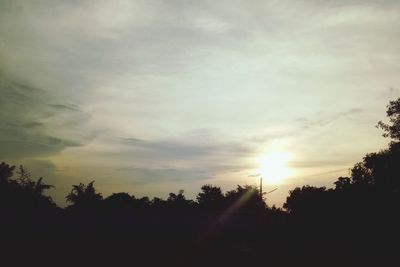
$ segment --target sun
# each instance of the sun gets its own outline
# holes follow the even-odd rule
[[[291,158],[291,154],[284,152],[273,152],[262,155],[258,158],[258,162],[259,166],[258,171],[259,173],[266,183],[274,185],[279,184],[292,175],[292,170],[288,167],[288,163]]]

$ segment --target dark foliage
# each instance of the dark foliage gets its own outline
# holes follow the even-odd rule
[[[45,196],[44,192],[49,189],[53,188],[53,186],[45,184],[42,177],[36,181],[32,180],[31,175],[23,166],[19,166],[16,178],[12,178],[14,173],[15,167],[2,162],[0,165],[0,206],[3,211],[22,215],[27,213],[32,214],[39,211],[44,212],[57,207],[49,196]]]
[[[66,197],[67,202],[72,204],[72,207],[76,208],[83,209],[97,208],[100,204],[100,203],[103,198],[101,194],[96,192],[96,190],[94,187],[94,180],[87,185],[87,186],[81,183],[78,185],[73,185],[71,191]]]
[[[389,119],[389,124],[383,123],[385,122],[379,121],[377,127],[378,127],[384,130],[383,136],[385,137],[389,137],[396,141],[400,141],[400,98],[397,99],[393,101],[391,101],[387,107],[387,111],[386,112],[387,116]]]

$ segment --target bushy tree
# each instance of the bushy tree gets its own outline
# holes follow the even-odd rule
[[[120,210],[131,209],[134,205],[134,203],[136,199],[134,196],[128,195],[130,194],[123,192],[119,192],[121,193],[114,193],[104,199],[104,202],[107,208],[111,209]]]
[[[325,187],[317,187],[306,185],[307,186],[297,187],[289,192],[289,196],[287,197],[286,201],[283,206],[287,211],[293,214],[316,214],[319,212],[323,211],[324,207],[324,200],[327,192]]]
[[[364,157],[362,162],[356,164],[351,171],[351,176],[353,184],[365,184],[373,186],[382,189],[400,191],[400,179],[399,175],[400,171],[400,143],[394,142],[390,144],[389,148],[376,153],[369,153]]]
[[[248,185],[242,186],[238,185],[236,189],[228,191],[225,195],[225,202],[227,206],[226,209],[234,209],[237,211],[243,211],[250,212],[264,210],[265,208],[265,203],[260,195],[260,193],[257,187]]]
[[[362,161],[355,164],[351,171],[350,180],[343,181],[340,177],[335,184],[337,185],[336,189],[342,190],[345,182],[347,187],[351,185],[352,189],[363,190],[379,189],[388,192],[400,191],[400,176],[399,178],[400,169],[400,97],[397,100],[391,101],[387,107],[386,113],[389,120],[389,124],[379,121],[377,127],[384,130],[383,136],[393,139],[388,148],[374,153],[370,153],[365,156]]]
[[[169,196],[167,200],[168,206],[169,207],[173,209],[178,211],[179,210],[181,211],[186,210],[193,206],[194,204],[195,203],[191,200],[187,200],[185,196],[184,195],[184,190],[179,190],[178,194],[173,193],[169,193]]]
[[[196,199],[200,206],[205,208],[208,209],[216,209],[221,208],[222,205],[224,200],[224,196],[220,187],[213,186],[209,184],[208,184],[201,186],[201,192],[197,195]]]
[[[55,187],[52,185],[45,184],[43,181],[43,177],[41,177],[36,181],[33,180],[31,174],[26,168],[21,165],[20,165],[18,170],[17,171],[17,175],[16,182],[23,190],[27,191],[32,194],[39,196],[42,196],[44,193],[44,191],[50,189]]]
[[[334,182],[335,186],[335,190],[346,190],[350,188],[352,184],[351,183],[351,178],[347,177],[339,177],[337,181]]]
[[[94,181],[92,181],[86,186],[85,184],[81,183],[78,185],[74,185],[73,184],[71,192],[66,196],[67,203],[68,202],[75,206],[80,207],[78,206],[83,207],[94,206],[96,205],[103,199],[101,194],[96,192],[96,190],[94,186]]]
[[[0,205],[2,209],[14,210],[15,212],[24,213],[34,213],[40,210],[54,208],[56,206],[51,197],[44,195],[44,191],[55,187],[51,185],[45,184],[41,176],[37,181],[33,180],[29,171],[24,166],[20,165],[16,173],[17,174],[15,178],[13,178],[15,167],[3,162],[0,165]]]
[[[377,127],[380,128],[384,130],[383,136],[385,137],[389,137],[392,139],[396,141],[400,141],[400,97],[396,100],[390,101],[388,105],[387,104],[387,109],[386,113],[388,118],[389,118],[389,124],[387,124],[381,121],[379,122],[378,123]]]

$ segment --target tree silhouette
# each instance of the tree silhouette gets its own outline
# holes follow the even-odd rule
[[[96,190],[94,187],[94,181],[92,181],[86,186],[85,184],[81,183],[78,185],[73,185],[71,191],[66,197],[67,202],[71,203],[74,206],[88,207],[96,205],[103,199],[101,194],[96,192]]]
[[[335,190],[345,190],[350,188],[351,186],[351,178],[347,177],[339,177],[337,181],[334,182],[335,186]]]
[[[44,195],[44,191],[54,187],[51,185],[45,184],[42,177],[35,181],[33,180],[28,170],[21,165],[18,169],[16,177],[13,178],[15,167],[2,162],[0,165],[0,214],[2,217],[2,221],[8,223],[10,228],[14,228],[19,230],[22,224],[26,229],[30,229],[34,232],[33,228],[43,224],[44,221],[50,221],[53,217],[56,206],[51,197]]]
[[[370,153],[365,156],[362,162],[356,164],[351,171],[352,182],[357,185],[368,185],[381,188],[380,189],[400,191],[400,179],[398,175],[400,172],[400,142],[392,142],[389,146],[389,148],[376,153]]]
[[[44,191],[53,188],[55,188],[55,186],[46,184],[43,181],[43,177],[40,177],[34,185],[33,188],[33,192],[39,195],[43,195]]]
[[[283,206],[287,211],[293,214],[303,215],[307,215],[316,214],[324,209],[324,201],[326,193],[327,192],[325,187],[317,187],[306,185],[307,186],[297,187],[289,192],[289,196],[287,197],[286,201]]]
[[[169,196],[167,200],[167,201],[172,202],[182,202],[186,201],[186,199],[183,193],[184,193],[184,190],[180,189],[182,190],[179,190],[178,194],[170,193],[169,192]]]
[[[104,199],[104,202],[107,208],[112,209],[119,210],[123,210],[132,208],[134,204],[135,198],[134,196],[128,195],[130,194],[123,192],[119,192],[121,193],[114,193]]]
[[[198,194],[196,198],[199,205],[205,209],[213,209],[213,210],[222,208],[222,207],[224,200],[224,196],[220,187],[216,187],[209,184],[208,184],[201,186],[201,192],[199,193]]]
[[[169,193],[169,196],[167,200],[167,204],[169,208],[173,211],[180,213],[186,211],[187,211],[192,207],[193,207],[195,203],[191,200],[187,200],[185,196],[184,195],[184,190],[179,190],[178,194],[173,193]]]
[[[5,163],[6,162],[1,162],[0,165],[0,182],[1,184],[5,184],[10,182],[10,178],[14,175],[13,174],[15,167]]]
[[[17,183],[13,180],[11,180],[15,167],[5,163],[6,162],[1,162],[0,165],[0,205],[1,209],[4,209],[9,208],[10,203],[13,203],[17,201],[16,196],[17,193],[19,188]]]
[[[32,182],[33,182],[31,178],[31,174],[26,168],[21,165],[20,165],[17,171],[16,170],[17,176],[16,180],[19,185],[25,187],[32,187]]]
[[[242,186],[238,185],[236,189],[226,192],[225,197],[225,205],[230,208],[235,207],[235,210],[238,211],[253,212],[263,210],[265,209],[265,203],[260,195],[259,191],[257,187],[248,185]]]
[[[390,101],[388,105],[387,104],[387,109],[386,113],[389,120],[390,124],[387,124],[381,121],[379,121],[377,127],[383,129],[384,131],[383,136],[385,137],[389,137],[397,141],[400,141],[400,97],[396,100]]]
[[[44,191],[55,187],[52,185],[45,184],[43,181],[43,177],[41,177],[35,182],[32,178],[31,174],[26,168],[21,165],[20,165],[17,171],[17,177],[15,180],[18,185],[24,190],[36,195],[41,196],[43,195]]]
[[[373,177],[370,169],[369,169],[365,166],[365,162],[357,162],[351,170],[351,175],[352,183],[357,185],[360,186],[364,185],[369,185],[373,183]]]

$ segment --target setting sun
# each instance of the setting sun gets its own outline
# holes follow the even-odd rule
[[[262,156],[258,159],[259,167],[258,171],[260,175],[264,178],[266,183],[271,184],[278,184],[292,175],[292,170],[286,165],[292,156],[288,153],[284,152],[271,152],[273,153],[266,154]]]

